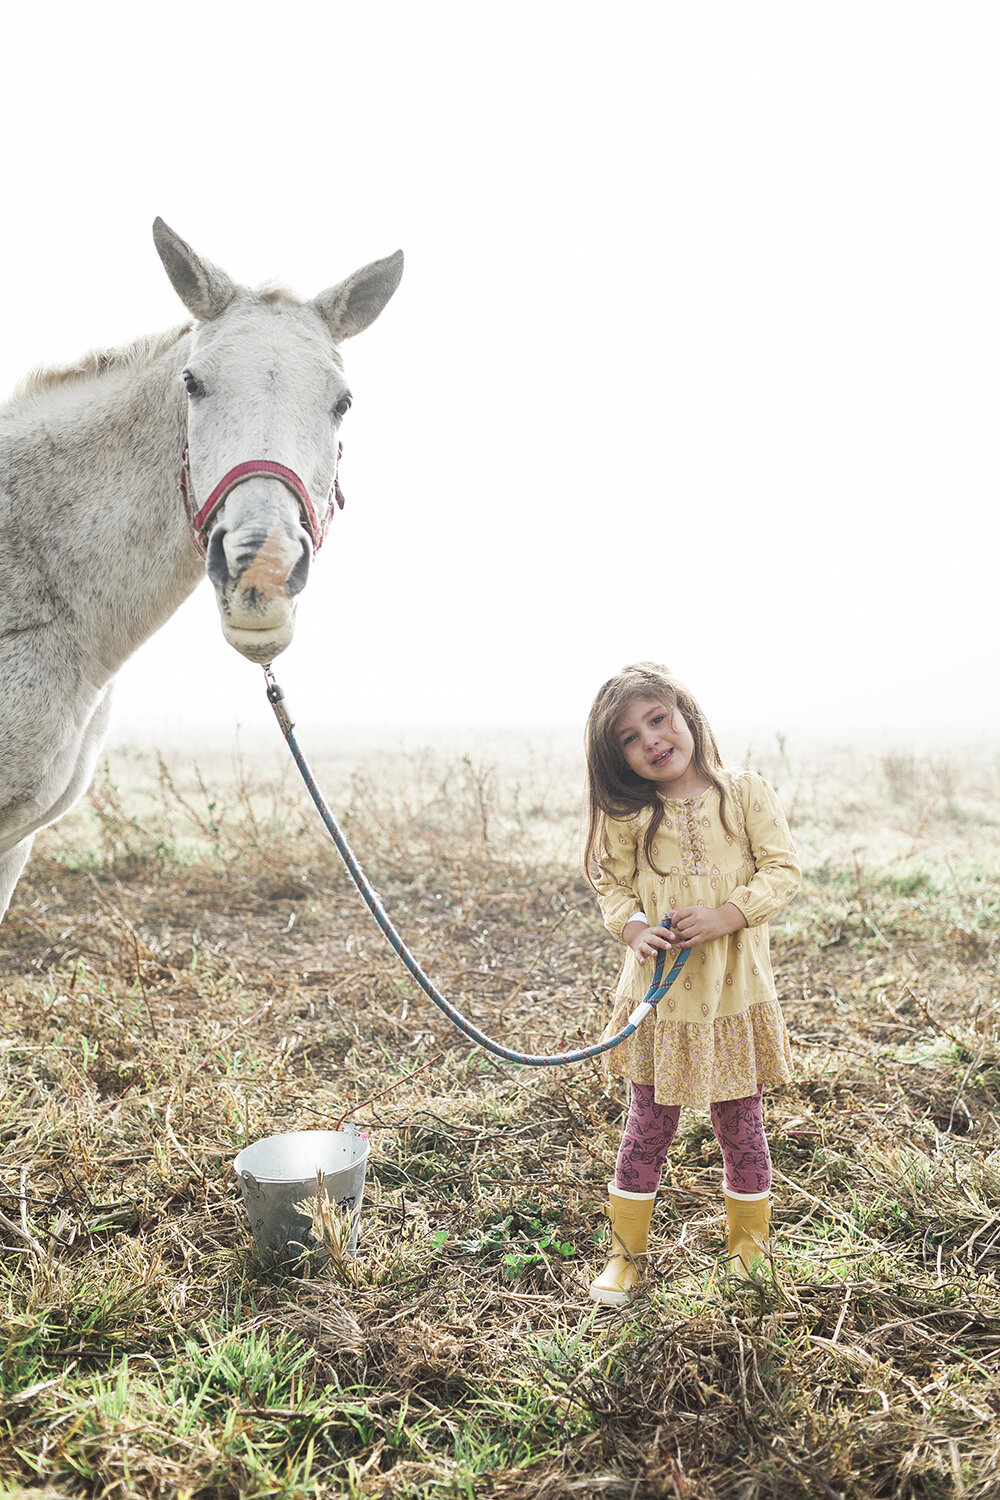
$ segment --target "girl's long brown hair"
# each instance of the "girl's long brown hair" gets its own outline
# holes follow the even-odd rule
[[[653,860],[652,847],[666,811],[656,784],[640,777],[628,766],[614,729],[635,699],[652,699],[680,712],[694,738],[694,766],[719,792],[723,824],[732,835],[738,836],[730,822],[726,788],[721,775],[722,763],[715,737],[695,697],[663,666],[649,661],[631,664],[603,684],[596,696],[587,721],[585,743],[587,767],[589,824],[584,851],[584,867],[587,880],[594,886],[594,870],[606,848],[606,819],[625,819],[649,807],[652,814],[642,842],[645,856],[651,867],[662,874]]]

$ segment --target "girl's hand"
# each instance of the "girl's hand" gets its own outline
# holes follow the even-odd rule
[[[735,904],[727,902],[717,909],[698,905],[679,909],[672,914],[672,930],[681,940],[680,946],[688,948],[726,936],[747,925],[745,916]]]
[[[660,950],[669,950],[677,944],[677,939],[671,930],[659,925],[649,926],[636,922],[627,924],[623,936],[635,954],[640,965],[644,964],[647,957],[655,957]]]

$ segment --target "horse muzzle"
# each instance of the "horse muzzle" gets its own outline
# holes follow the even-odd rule
[[[294,634],[294,611],[292,611],[284,628],[270,631],[240,629],[232,626],[224,618],[222,624],[223,634],[228,643],[247,659],[259,665],[268,665],[290,644]]]
[[[335,479],[324,516],[318,517],[307,490],[294,471],[270,460],[252,460],[236,466],[222,478],[202,507],[196,507],[185,450],[181,470],[181,488],[192,538],[206,559],[206,572],[214,584],[225,638],[250,661],[267,663],[288,646],[294,632],[295,597],[306,583],[313,553],[321,545],[335,502],[342,507],[343,500]],[[286,496],[284,505],[275,504],[275,484],[259,482],[278,480],[277,493]],[[295,512],[289,515],[288,494],[295,500]]]
[[[206,560],[207,573],[214,585],[225,637],[237,650],[255,662],[268,662],[290,643],[294,629],[295,599],[307,581],[312,554],[309,540],[297,525],[290,527],[284,517],[276,514],[262,537],[263,525],[250,521],[230,530],[222,520],[211,533]]]

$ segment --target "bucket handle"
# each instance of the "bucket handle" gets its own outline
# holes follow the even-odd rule
[[[246,1170],[240,1173],[241,1181],[245,1190],[253,1199],[263,1199],[266,1195],[253,1174]]]

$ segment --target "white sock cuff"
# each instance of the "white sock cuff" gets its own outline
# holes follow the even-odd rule
[[[770,1191],[749,1194],[733,1192],[724,1181],[723,1186],[724,1192],[726,1196],[735,1200],[753,1202],[767,1200],[770,1196]]]
[[[649,1201],[655,1198],[656,1193],[639,1193],[631,1192],[618,1188],[613,1180],[608,1185],[608,1191],[618,1197],[630,1200],[641,1201]]]

